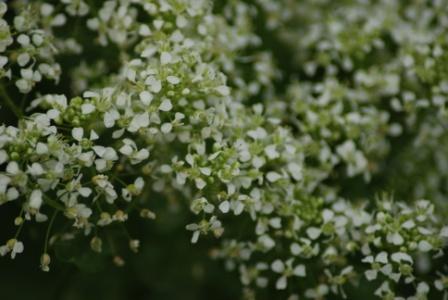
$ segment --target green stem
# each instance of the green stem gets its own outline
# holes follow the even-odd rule
[[[17,239],[20,234],[21,231],[24,225],[25,221],[24,219],[21,224],[19,226],[18,230],[17,230],[14,238]],[[23,213],[24,210],[23,207],[22,208],[19,215],[21,217]]]
[[[44,202],[53,208],[57,210],[64,211],[65,211],[65,207],[63,205],[47,196],[44,193],[43,201],[44,199]]]
[[[47,228],[45,240],[44,251],[43,253],[47,253],[49,237],[51,230],[55,220],[58,213],[58,210],[54,210],[54,212],[51,219],[48,227]]]
[[[22,116],[22,112],[19,107],[15,105],[15,104],[7,93],[3,85],[0,85],[0,95],[6,104],[16,116],[17,118],[21,118]]]

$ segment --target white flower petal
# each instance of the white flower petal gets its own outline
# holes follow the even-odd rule
[[[166,112],[170,111],[173,107],[173,106],[170,100],[168,99],[164,99],[166,100],[163,100],[159,107],[159,110]]]
[[[266,176],[267,180],[271,182],[275,182],[282,178],[282,177],[279,173],[272,171],[271,171],[266,174]]]
[[[81,110],[83,114],[89,114],[95,111],[95,106],[90,103],[86,103],[81,106]]]
[[[172,55],[168,52],[162,52],[160,58],[161,64],[164,65],[168,64],[172,62]]]
[[[84,129],[82,128],[76,127],[78,128],[73,128],[72,131],[72,136],[75,140],[80,141],[82,140],[84,133]]]
[[[304,265],[299,265],[295,267],[293,271],[293,274],[299,277],[305,277],[306,275],[306,269]]]
[[[29,206],[34,209],[39,210],[41,206],[43,201],[42,198],[43,197],[42,192],[41,190],[33,190],[30,196],[29,202]]]
[[[225,201],[221,202],[219,206],[220,211],[223,213],[228,213],[230,209],[230,204],[226,199]]]
[[[306,232],[309,238],[313,240],[317,239],[320,235],[321,233],[321,229],[315,227],[311,227],[307,229]]]
[[[153,95],[150,92],[146,91],[144,91],[139,94],[140,101],[145,105],[149,105],[152,101],[153,99]]]
[[[180,78],[176,76],[168,76],[167,79],[168,82],[174,85],[176,85],[180,83]]]
[[[376,279],[377,277],[377,271],[375,270],[366,270],[364,274],[368,281],[371,281]]]
[[[214,89],[221,95],[224,96],[229,96],[230,94],[230,88],[224,85],[220,86],[219,86]]]
[[[286,276],[283,276],[279,278],[276,283],[276,289],[281,290],[282,290],[286,289],[287,285],[287,280]]]
[[[283,262],[281,260],[277,259],[271,264],[271,268],[274,272],[279,273],[280,273],[284,272],[285,268],[285,266]]]

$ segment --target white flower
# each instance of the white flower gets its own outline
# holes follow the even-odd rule
[[[198,214],[202,212],[209,213],[209,214],[213,212],[214,210],[214,205],[208,202],[206,198],[203,197],[193,200],[190,206],[190,209],[193,213]]]
[[[134,183],[127,186],[126,188],[122,189],[122,197],[127,201],[131,201],[133,196],[137,196],[140,195],[143,189],[145,183],[142,177],[138,177],[134,182]]]
[[[18,239],[10,239],[5,245],[0,247],[0,255],[3,256],[4,256],[10,252],[11,252],[11,257],[13,260],[16,256],[16,254],[19,254],[23,252],[24,250],[24,246],[22,242],[17,240]]]
[[[197,243],[198,240],[200,235],[200,231],[196,229],[199,229],[199,226],[196,224],[190,224],[186,226],[186,229],[189,230],[193,231],[193,234],[191,239],[191,243]]]
[[[136,164],[140,163],[148,158],[150,153],[147,149],[142,149],[138,150],[136,145],[135,142],[129,139],[123,139],[124,144],[119,150],[120,153],[126,156],[130,159],[131,164]]]
[[[8,188],[9,183],[12,182],[10,178],[2,174],[0,174],[0,204],[17,199],[19,197],[19,193],[17,189],[14,187],[10,187]]]
[[[294,260],[292,259],[287,260],[286,263],[278,259],[271,264],[271,269],[275,272],[281,274],[281,276],[276,282],[276,289],[281,290],[286,289],[287,285],[287,278],[291,276],[304,277],[306,276],[306,269],[304,265],[298,265],[294,267],[292,265]]]
[[[99,191],[103,192],[105,196],[108,203],[113,203],[117,197],[118,197],[113,185],[108,181],[108,177],[103,175],[96,175],[92,180],[99,190]]]

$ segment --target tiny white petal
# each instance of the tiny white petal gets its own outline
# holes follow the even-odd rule
[[[97,133],[93,130],[91,130],[90,135],[90,140],[93,141],[99,139],[99,137]]]
[[[82,128],[76,127],[78,128],[73,128],[72,131],[72,135],[75,140],[80,141],[82,140],[84,133],[84,129]]]
[[[91,189],[86,187],[83,187],[78,190],[78,191],[81,196],[85,197],[89,197],[91,195],[92,191]]]
[[[164,123],[163,125],[162,123],[161,130],[162,132],[166,134],[170,132],[171,132],[171,131],[173,127],[171,123]]]
[[[42,204],[42,191],[40,190],[33,190],[30,196],[29,205],[32,208],[39,210]]]
[[[300,277],[305,277],[306,275],[306,269],[304,265],[299,265],[295,267],[293,271],[293,274]]]
[[[284,276],[283,276],[279,278],[276,283],[276,289],[281,290],[282,290],[286,289],[287,285],[287,278]]]
[[[271,182],[275,182],[282,178],[282,176],[280,174],[273,171],[271,171],[266,174],[266,176],[267,180]]]
[[[0,165],[4,163],[8,160],[8,155],[5,150],[0,150]]]
[[[145,113],[138,114],[134,116],[130,123],[128,128],[129,132],[137,132],[140,128],[144,128],[149,126],[150,121],[149,119],[149,115],[147,112],[143,112]]]
[[[217,92],[223,96],[229,96],[230,94],[230,88],[224,85],[220,86],[215,88]]]
[[[230,203],[226,200],[222,202],[221,202],[219,206],[220,211],[223,213],[225,213],[229,212],[230,208]]]
[[[293,255],[299,255],[301,253],[302,249],[300,245],[296,243],[292,243],[290,247],[290,250]]]
[[[173,107],[173,106],[170,100],[168,99],[164,99],[166,100],[163,100],[159,107],[159,110],[167,112],[171,110]]]
[[[271,268],[274,272],[281,273],[283,272],[285,268],[284,263],[280,260],[279,259],[275,260],[271,265]]]
[[[386,252],[384,251],[380,252],[375,258],[375,261],[383,264],[387,264],[388,262],[388,256]]]
[[[374,260],[373,256],[370,255],[362,259],[362,262],[367,263],[373,263],[374,261]]]
[[[89,114],[95,111],[95,106],[89,103],[86,103],[81,106],[81,110],[83,114]]]
[[[402,261],[406,261],[412,263],[413,261],[411,257],[411,256],[406,253],[402,252],[395,252],[397,253],[393,253],[391,257],[392,261],[396,262],[398,263]]]
[[[161,64],[163,65],[171,63],[172,59],[172,55],[168,52],[162,52],[161,54],[160,61],[161,59]]]
[[[375,270],[366,270],[368,271],[364,271],[366,272],[364,273],[368,281],[371,281],[376,279],[377,277],[377,271]]]
[[[445,226],[441,229],[440,234],[443,238],[444,237],[448,237],[448,226]]]
[[[321,229],[315,227],[311,227],[306,230],[307,235],[311,238],[310,239],[314,240],[318,238],[319,237],[321,233]]]
[[[180,84],[180,78],[176,76],[168,76],[167,79],[168,82],[174,85],[178,84],[179,82]]]
[[[139,94],[139,96],[140,100],[143,104],[148,105],[152,102],[153,98],[153,96],[150,92],[146,91],[144,91]]]
[[[195,180],[195,184],[198,189],[201,190],[206,186],[206,182],[201,178],[196,178]]]
[[[421,240],[418,245],[419,250],[423,252],[427,252],[431,250],[432,250],[433,247],[432,246],[429,242],[425,240]]]
[[[191,239],[191,243],[197,243],[197,242],[199,238],[200,232],[198,231],[194,231],[194,232]]]
[[[302,172],[302,168],[299,164],[295,163],[289,163],[288,166],[288,170],[293,178],[298,181],[302,180],[303,176]]]

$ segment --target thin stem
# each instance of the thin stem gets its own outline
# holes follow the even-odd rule
[[[55,220],[58,213],[58,210],[54,210],[54,212],[51,219],[48,227],[47,228],[45,240],[44,251],[43,253],[47,253],[49,237],[51,230]]]
[[[64,211],[65,209],[65,207],[56,201],[55,201],[48,196],[47,197],[44,193],[44,202],[50,206],[57,210]]]
[[[14,238],[17,239],[20,234],[21,231],[24,225],[25,221],[24,219],[21,224],[20,224],[18,229],[16,233]],[[23,213],[24,210],[23,207],[22,208],[19,215],[21,217]]]
[[[20,110],[23,112],[25,108],[25,105],[28,94],[25,93],[22,98],[20,106]]]
[[[15,105],[15,104],[7,93],[3,85],[0,85],[0,95],[7,105],[15,115],[17,118],[21,118],[22,116],[22,112],[19,107]]]

